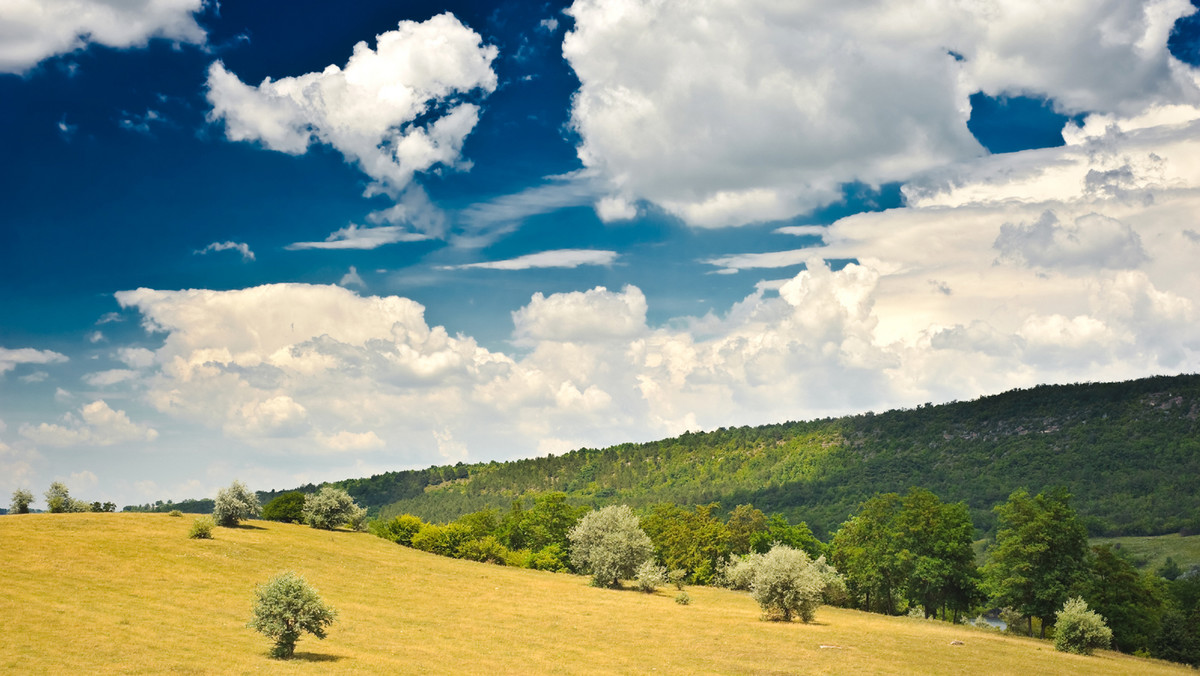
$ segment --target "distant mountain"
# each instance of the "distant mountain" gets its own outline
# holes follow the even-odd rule
[[[545,491],[564,491],[574,503],[600,505],[622,502],[637,507],[665,501],[685,505],[719,502],[724,510],[745,503],[807,521],[817,534],[825,538],[866,499],[879,492],[902,492],[915,485],[930,489],[946,501],[966,501],[977,526],[987,532],[995,524],[991,508],[1019,487],[1035,492],[1062,483],[1075,495],[1074,503],[1094,535],[1158,534],[1177,531],[1200,533],[1200,374],[1110,383],[1043,386],[962,402],[838,418],[692,433],[655,442],[590,449],[526,460],[437,467],[336,482],[362,503],[385,517],[409,511],[427,520],[451,520],[465,513],[491,507],[507,510],[514,499]],[[268,500],[282,491],[260,494]]]

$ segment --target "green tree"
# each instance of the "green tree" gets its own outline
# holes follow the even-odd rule
[[[23,489],[18,489],[13,492],[11,505],[9,509],[9,514],[27,514],[30,510],[29,506],[33,501],[33,495],[30,491]]]
[[[324,486],[315,494],[306,495],[302,512],[305,523],[315,528],[329,530],[363,518],[366,510],[358,506],[346,491],[332,486]]]
[[[1107,626],[1112,630],[1113,644],[1118,650],[1129,653],[1149,650],[1154,637],[1159,634],[1168,599],[1165,583],[1155,575],[1139,573],[1135,566],[1109,545],[1100,545],[1092,548],[1090,578],[1085,586],[1089,606],[1106,619]]]
[[[259,515],[262,510],[257,497],[242,481],[234,480],[229,487],[219,490],[215,499],[212,516],[217,525],[225,527],[236,527],[239,522]]]
[[[911,606],[922,606],[926,617],[934,616],[939,607],[945,620],[947,606],[954,611],[955,622],[959,612],[967,610],[982,598],[978,590],[979,576],[972,547],[974,528],[967,506],[963,503],[945,504],[929,490],[914,488],[903,498],[894,526],[901,548],[898,554],[907,573],[905,591]]]
[[[72,499],[65,484],[56,481],[52,483],[44,495],[47,503],[48,511],[52,513],[61,513],[71,511],[71,505]]]
[[[336,611],[324,603],[316,590],[295,572],[285,572],[273,578],[256,589],[253,616],[247,626],[260,632],[275,642],[271,655],[277,658],[289,658],[294,654],[295,644],[303,633],[311,633],[319,639],[326,638],[326,628],[336,620]]]
[[[261,517],[265,520],[289,523],[300,523],[303,519],[303,510],[305,499],[304,493],[297,491],[291,491],[278,495],[262,507]]]
[[[617,587],[621,579],[630,579],[639,565],[651,556],[654,549],[650,539],[641,528],[637,517],[627,505],[614,505],[586,514],[569,533],[572,561],[577,570],[589,572],[593,575],[593,585],[600,587]]]
[[[794,615],[799,616],[803,622],[811,622],[817,608],[821,605],[824,582],[821,575],[805,552],[783,545],[776,545],[756,563],[750,588],[751,594],[760,605],[766,618],[790,621]]]
[[[859,513],[843,524],[834,537],[831,546],[833,563],[845,578],[848,592],[861,602],[864,610],[896,614],[896,596],[904,589],[911,566],[909,559],[901,555],[903,544],[896,527],[897,518],[903,506],[900,496],[894,493],[876,495],[864,503]]]
[[[730,514],[726,524],[729,554],[738,555],[746,554],[752,551],[755,536],[768,530],[767,521],[763,512],[748,504],[743,504],[736,507]]]
[[[1041,635],[1044,639],[1046,625],[1066,600],[1072,589],[1081,582],[1087,568],[1088,547],[1086,530],[1070,503],[1070,494],[1064,489],[1058,488],[1031,498],[1025,489],[1012,493],[1008,501],[994,508],[998,518],[996,542],[989,550],[989,560],[983,570],[986,586],[997,604],[1013,608],[1029,618],[1029,633],[1032,634],[1032,617],[1042,619]]]
[[[729,554],[729,535],[726,526],[713,513],[718,505],[714,503],[706,505],[699,505],[690,510],[671,504],[657,504],[642,521],[642,527],[650,538],[661,562],[669,569],[680,569],[687,570],[692,581],[697,584],[707,584],[711,582],[721,563]]]

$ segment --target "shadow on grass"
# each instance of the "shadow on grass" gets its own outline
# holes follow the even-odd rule
[[[266,530],[266,527],[258,526],[243,522],[231,527],[226,526],[222,526],[226,528],[248,530]]]
[[[344,656],[323,654],[307,652],[296,652],[290,659],[285,661],[299,661],[319,663],[326,662],[337,662],[346,659]]]

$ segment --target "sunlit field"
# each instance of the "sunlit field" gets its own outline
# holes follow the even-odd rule
[[[700,587],[688,588],[691,605],[677,605],[673,587],[654,594],[591,588],[585,577],[514,569],[444,558],[404,548],[366,534],[256,521],[235,529],[216,528],[213,541],[187,539],[191,519],[157,514],[37,514],[0,518],[0,669],[10,673],[492,673],[719,673],[1124,674],[1189,673],[1184,667],[1107,652],[1085,657],[1057,653],[1048,642],[1002,635],[974,628],[828,608],[819,609],[814,625],[765,623],[748,594]],[[267,657],[271,641],[247,628],[254,586],[283,570],[299,571],[340,614],[325,641],[302,637],[294,660],[282,662]]]

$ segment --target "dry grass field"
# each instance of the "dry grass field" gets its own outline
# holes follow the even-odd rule
[[[722,674],[1127,674],[1192,673],[1183,667],[1106,652],[1087,658],[1055,652],[1048,642],[1005,636],[977,629],[828,608],[819,609],[815,625],[760,622],[757,605],[745,593],[689,587],[692,605],[676,605],[673,588],[653,595],[591,588],[583,577],[513,569],[437,557],[391,544],[367,534],[317,531],[306,527],[256,521],[235,529],[216,528],[214,541],[187,539],[191,519],[157,514],[35,514],[0,518],[0,671],[25,674],[61,673],[472,673],[501,674],[603,673]],[[270,641],[246,627],[255,585],[286,569],[300,572],[339,613],[326,641],[302,637],[294,660],[282,662],[267,657]]]

